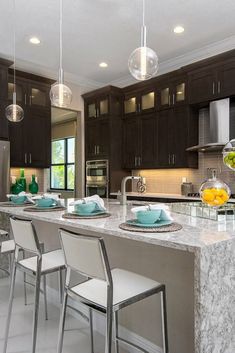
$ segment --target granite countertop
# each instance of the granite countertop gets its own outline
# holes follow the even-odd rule
[[[128,219],[134,218],[131,212],[131,205],[121,206],[116,200],[105,200],[106,209],[111,213],[111,217],[96,219],[63,219],[62,214],[66,211],[42,212],[25,212],[23,207],[7,207],[0,203],[0,212],[26,217],[34,220],[38,220],[58,224],[64,227],[68,226],[83,230],[99,233],[100,235],[105,234],[163,246],[166,247],[184,250],[194,252],[202,248],[235,238],[235,221],[229,221],[219,222],[175,213],[171,213],[175,222],[179,223],[183,226],[182,230],[176,232],[160,233],[145,233],[124,231],[119,228],[119,224],[124,222]],[[69,212],[74,208],[68,204],[74,199],[63,200]]]

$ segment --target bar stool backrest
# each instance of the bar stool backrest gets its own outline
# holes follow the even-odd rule
[[[36,232],[34,228],[31,220],[25,220],[17,218],[18,217],[11,216],[10,219],[11,226],[13,235],[15,242],[18,247],[30,252],[38,254],[40,254],[40,248],[39,243]]]
[[[101,279],[106,281],[110,283],[112,281],[111,277],[111,273],[106,252],[105,246],[102,238],[90,236],[85,236],[78,234],[73,233],[63,229],[59,229],[60,234],[62,247],[65,253],[66,265],[72,269],[88,277]]]

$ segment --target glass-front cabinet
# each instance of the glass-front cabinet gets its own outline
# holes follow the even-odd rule
[[[89,101],[86,103],[86,117],[89,119],[103,117],[109,115],[109,98],[106,96],[102,97]]]
[[[186,77],[179,77],[179,78],[172,81],[169,79],[159,85],[159,91],[160,101],[158,107],[159,109],[163,109],[180,105],[186,104],[187,94],[187,82]]]
[[[25,105],[26,103],[26,93],[24,87],[20,82],[16,82],[16,93],[17,103],[21,105]],[[13,98],[14,84],[12,79],[9,83],[8,81],[8,101],[11,102],[12,102]]]
[[[133,115],[145,113],[152,112],[156,109],[156,94],[155,90],[151,89],[153,90],[146,90],[126,95],[124,99],[124,115]]]
[[[34,85],[30,85],[29,90],[29,104],[33,106],[46,107],[48,106],[49,92],[45,87],[36,86]]]

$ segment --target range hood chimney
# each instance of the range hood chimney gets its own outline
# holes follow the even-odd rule
[[[209,109],[209,115],[204,112],[199,123],[199,144],[193,147],[187,148],[187,151],[209,152],[216,151],[221,151],[226,143],[230,140],[231,135],[230,130],[230,98],[210,102]]]

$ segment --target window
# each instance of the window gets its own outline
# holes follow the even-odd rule
[[[50,170],[50,188],[53,189],[70,190],[74,190],[75,174],[75,137],[71,138],[66,138],[52,141],[52,146],[51,144],[52,152],[52,162]]]

